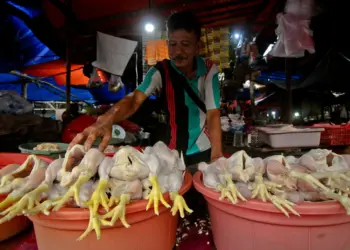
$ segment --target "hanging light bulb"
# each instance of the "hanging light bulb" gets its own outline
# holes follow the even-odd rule
[[[151,23],[146,23],[145,28],[146,32],[150,32],[149,33],[153,32],[155,28],[153,24]]]

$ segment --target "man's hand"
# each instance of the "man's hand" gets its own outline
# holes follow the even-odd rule
[[[84,143],[84,146],[85,150],[89,150],[92,146],[92,145],[97,138],[102,138],[101,142],[99,146],[99,150],[103,152],[108,145],[112,135],[112,130],[113,120],[112,118],[100,116],[96,122],[92,125],[88,127],[81,133],[77,134],[70,144],[69,147],[70,148],[76,144],[79,144]]]
[[[102,140],[98,148],[103,152],[108,145],[112,135],[112,128],[113,124],[118,124],[118,122],[128,119],[132,115],[133,115],[142,104],[142,103],[149,97],[140,91],[136,90],[132,93],[125,97],[111,108],[103,115],[98,118],[97,122],[92,125],[84,130],[83,132],[78,134],[72,141],[69,146],[69,148],[76,144],[84,143],[85,149],[86,150],[90,149],[92,145],[97,138],[101,138]]]

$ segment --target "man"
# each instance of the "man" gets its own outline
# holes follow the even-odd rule
[[[142,84],[132,93],[116,104],[105,114],[99,117],[96,123],[89,127],[75,137],[71,143],[73,145],[85,141],[85,147],[89,149],[96,138],[102,138],[100,149],[102,150],[107,146],[111,136],[112,125],[126,119],[133,115],[147,98],[156,91],[160,91],[160,97],[162,109],[166,114],[167,130],[160,132],[164,135],[162,139],[168,146],[184,153],[187,165],[191,165],[203,161],[214,160],[222,156],[222,141],[220,119],[220,99],[218,71],[216,66],[198,56],[200,41],[201,29],[200,24],[196,17],[191,12],[178,12],[169,17],[167,24],[169,55],[172,60],[164,60],[149,70]]]

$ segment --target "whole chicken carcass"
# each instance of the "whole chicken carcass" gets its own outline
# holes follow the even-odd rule
[[[229,158],[227,159],[228,169],[228,170],[232,175],[233,180],[238,181],[244,182],[248,182],[249,180],[253,179],[255,172],[255,168],[253,159],[249,157],[245,151],[242,150],[235,153]]]
[[[189,213],[189,214],[193,212],[188,206],[182,195],[179,194],[179,190],[180,190],[184,180],[185,172],[177,168],[174,168],[171,173],[167,175],[163,175],[159,176],[159,184],[162,191],[162,193],[169,192],[170,194],[170,199],[172,200],[173,204],[171,211],[173,216],[174,216],[179,212],[182,219],[185,215],[185,211]]]
[[[203,174],[203,182],[205,186],[216,190],[217,191],[221,192],[221,196],[220,196],[219,200],[222,200],[226,198],[234,204],[238,203],[238,199],[245,201],[245,199],[238,190],[232,180],[232,175],[228,172],[227,165],[227,158],[220,158],[213,163],[209,164],[203,162],[199,163],[198,168]]]
[[[330,199],[334,199],[339,201],[344,207],[348,214],[350,214],[350,200],[348,196],[341,195],[336,193],[331,189],[327,187],[323,184],[317,179],[313,176],[313,173],[305,173],[304,171],[300,171],[300,168],[295,168],[293,169],[289,168],[288,176],[297,179],[299,182],[300,180],[304,181],[313,187],[313,188],[326,197]],[[320,157],[322,160],[323,161],[323,157]]]
[[[55,203],[55,207],[52,209],[55,211],[59,210],[71,197],[74,197],[75,201],[78,205],[82,205],[80,201],[79,195],[81,186],[88,181],[97,173],[99,165],[101,164],[105,157],[105,156],[102,152],[95,148],[92,148],[87,151],[81,161],[77,166],[73,166],[65,163],[69,162],[70,158],[75,155],[75,149],[80,155],[84,154],[84,150],[82,145],[75,145],[67,152],[65,157],[64,164],[61,170],[61,180],[60,184],[64,187],[70,186],[66,194],[59,200]]]
[[[166,208],[170,208],[170,206],[166,201],[163,196],[163,194],[159,184],[159,180],[158,179],[160,175],[167,175],[163,172],[168,172],[166,171],[162,171],[163,166],[164,167],[168,167],[162,165],[162,161],[159,158],[153,151],[148,151],[150,152],[144,152],[142,159],[143,163],[149,168],[149,174],[148,178],[151,186],[152,187],[147,198],[145,199],[148,199],[148,203],[146,207],[146,210],[150,210],[149,209],[153,204],[155,214],[159,216],[159,202],[161,202]],[[141,178],[139,179],[143,179],[145,178]]]
[[[120,148],[113,157],[114,163],[110,171],[110,176],[117,179],[127,181],[132,181],[136,179],[144,179],[149,175],[150,171],[147,165],[142,161],[143,154],[134,148],[129,146],[125,146]]]
[[[23,185],[14,190],[7,196],[5,200],[0,203],[0,210],[7,208],[6,210],[1,213],[1,215],[6,215],[0,219],[0,224],[7,221],[11,219],[19,214],[21,214],[23,210],[28,209],[32,209],[35,204],[35,199],[21,199],[23,196],[37,187],[42,183],[45,178],[45,174],[48,164],[48,163],[38,158],[33,167],[32,170]],[[7,206],[12,205],[9,207]]]
[[[77,240],[81,240],[87,236],[91,231],[95,230],[98,240],[101,236],[100,225],[108,225],[108,222],[102,219],[98,213],[98,209],[101,204],[107,212],[111,206],[108,203],[108,199],[107,192],[109,184],[110,177],[109,175],[112,168],[114,164],[114,160],[110,157],[105,157],[98,169],[99,180],[95,184],[94,191],[87,202],[84,203],[85,206],[89,208],[90,214],[90,219],[88,227],[84,233]],[[111,197],[111,201],[115,198]]]

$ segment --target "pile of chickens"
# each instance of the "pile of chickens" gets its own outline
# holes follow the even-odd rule
[[[87,151],[80,145],[76,145],[66,152],[66,157],[57,159],[49,164],[34,155],[29,155],[23,165],[11,164],[0,170],[0,194],[8,194],[7,198],[0,203],[0,224],[20,215],[34,215],[42,212],[47,215],[52,211],[56,211],[65,206],[81,208],[88,208],[90,212],[90,219],[88,227],[78,240],[82,239],[95,229],[98,240],[101,236],[101,226],[113,226],[118,218],[125,227],[130,227],[125,218],[126,205],[133,201],[143,199],[148,199],[147,210],[153,205],[155,212],[158,216],[159,201],[166,207],[170,208],[162,194],[168,192],[173,203],[171,211],[174,216],[178,211],[183,218],[185,211],[192,212],[179,192],[184,180],[185,166],[183,159],[176,150],[170,150],[163,142],[158,142],[152,147],[148,147],[142,152],[128,146],[122,147],[116,152],[113,158],[107,157],[97,149],[93,148]],[[101,212],[100,205],[106,212]]]
[[[350,215],[350,155],[339,155],[324,149],[314,149],[298,158],[291,156],[275,155],[265,159],[259,158],[252,158],[247,155],[245,151],[241,151],[237,152],[227,159],[221,158],[211,164],[203,163],[199,163],[199,169],[203,174],[203,179],[204,185],[221,193],[220,200],[227,198],[235,205],[239,200],[244,201],[248,199],[258,199],[271,202],[288,217],[290,212],[298,216],[300,215],[292,208],[297,204],[305,201],[312,202],[331,200],[339,201],[344,207],[348,215]]]

